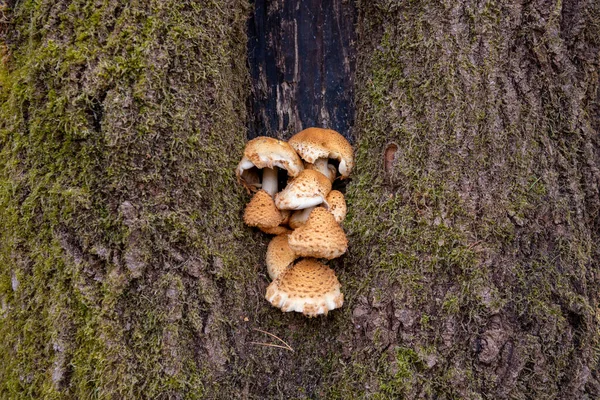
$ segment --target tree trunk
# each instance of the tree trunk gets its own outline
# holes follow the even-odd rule
[[[241,0],[206,3],[178,1],[127,3],[82,1],[18,2],[2,9],[4,48],[0,70],[0,387],[1,398],[409,398],[452,399],[599,398],[599,369],[600,95],[598,80],[600,40],[600,5],[592,1],[500,3],[359,1],[356,5],[356,78],[343,79],[342,103],[350,90],[357,112],[326,119],[336,104],[322,100],[336,92],[326,85],[318,107],[310,111],[310,100],[298,101],[283,114],[305,107],[295,120],[273,119],[271,97],[286,78],[268,79],[269,94],[260,99],[246,63],[248,4]],[[264,259],[268,237],[243,225],[241,216],[248,196],[235,181],[234,171],[249,133],[285,136],[311,124],[345,127],[356,148],[357,166],[347,187],[348,219],[343,223],[350,240],[348,254],[331,263],[343,286],[346,304],[326,317],[313,319],[273,309],[263,298],[268,281]],[[265,330],[287,341],[294,352],[253,342],[280,343],[255,329]],[[293,98],[306,89],[298,78]]]
[[[355,8],[353,2],[338,0],[277,0],[273,1],[255,0],[254,9],[249,20],[248,57],[252,82],[249,119],[249,138],[261,135],[286,138],[305,128],[317,126],[333,129],[350,138],[354,117],[355,38],[354,30],[355,18]]]

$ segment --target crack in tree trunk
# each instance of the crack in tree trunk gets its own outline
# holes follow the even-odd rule
[[[335,0],[322,1],[316,0],[256,0],[249,23],[248,54],[252,83],[252,95],[249,101],[249,138],[260,136],[270,136],[285,138],[305,128],[314,126],[334,129],[351,139],[354,115],[355,36],[354,32],[355,16],[354,2]]]

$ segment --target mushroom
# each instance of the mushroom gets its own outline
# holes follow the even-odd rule
[[[334,217],[337,223],[341,223],[345,218],[347,209],[344,197],[341,191],[333,190],[327,195],[325,203],[329,206],[328,210]],[[311,207],[305,209],[293,212],[289,220],[289,225],[292,229],[296,229],[302,226],[306,222],[310,215],[310,214],[315,207]]]
[[[309,258],[300,261],[292,267],[287,269],[267,287],[266,298],[271,304],[285,312],[296,311],[310,317],[314,317],[321,314],[326,315],[331,310],[341,307],[343,303],[343,295],[340,290],[341,286],[332,269],[314,259]]]
[[[336,190],[332,190],[328,195],[326,199],[326,203],[330,206],[328,210],[334,217],[337,223],[339,224],[346,218],[347,208],[344,196],[340,191]]]
[[[267,248],[266,261],[267,269],[270,277],[274,280],[293,263],[297,256],[290,248],[288,242],[288,234],[283,234],[277,236],[272,239]]]
[[[293,136],[288,142],[293,147],[303,160],[314,164],[316,168],[326,175],[328,175],[328,159],[334,159],[339,161],[339,171],[343,180],[348,177],[354,165],[353,150],[349,142],[340,134],[334,130],[317,128],[308,128]]]
[[[273,197],[278,192],[277,175],[277,168],[282,168],[287,170],[289,176],[296,177],[304,168],[302,162],[292,147],[287,143],[277,139],[268,137],[258,137],[249,141],[246,146],[243,157],[236,169],[236,174],[239,182],[243,184],[249,191],[257,191],[260,187]],[[257,175],[254,167],[262,170],[262,183],[258,183]]]
[[[283,218],[282,222],[278,226],[270,228],[259,228],[261,231],[270,235],[278,235],[287,234],[292,232],[287,225],[288,225],[290,220],[291,214],[291,210],[280,210]]]
[[[280,210],[276,208],[273,198],[264,190],[261,189],[254,195],[246,207],[243,218],[245,223],[250,226],[257,227],[261,229],[272,228],[278,227],[285,217]]]
[[[311,163],[305,162],[304,163],[304,168],[310,170],[316,170],[322,173],[333,183],[333,180],[334,182],[336,176],[337,170],[334,165],[328,164],[327,164],[326,168],[321,168],[317,167],[317,165]],[[321,161],[325,159],[323,159],[318,160]]]
[[[326,197],[331,190],[332,185],[330,180],[320,172],[315,170],[304,170],[295,178],[280,192],[275,197],[275,203],[278,208],[282,210],[298,210],[318,205],[324,202]]]
[[[288,240],[290,248],[299,256],[332,259],[336,258],[344,254],[347,249],[348,243],[345,233],[332,214],[323,208],[317,207],[311,213],[305,224],[293,231],[290,235]]]
[[[277,235],[275,236],[292,233],[292,231],[286,227],[282,225],[278,225],[278,226],[271,228],[260,228],[261,231],[267,234],[272,235]]]

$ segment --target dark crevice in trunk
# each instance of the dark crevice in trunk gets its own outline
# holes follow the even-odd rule
[[[249,100],[249,126],[248,137],[267,136],[286,138],[303,129],[314,126],[334,129],[351,140],[354,117],[355,31],[355,8],[353,2],[338,0],[254,0],[254,7],[248,26],[248,58],[252,81],[252,94]]]

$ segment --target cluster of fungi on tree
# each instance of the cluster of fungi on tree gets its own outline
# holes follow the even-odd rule
[[[346,203],[342,193],[331,188],[335,178],[345,179],[349,176],[354,164],[352,147],[342,135],[332,129],[308,128],[296,134],[287,142],[268,137],[258,137],[248,142],[236,171],[238,179],[250,192],[255,192],[244,213],[244,222],[248,225],[275,236],[268,246],[266,262],[269,275],[273,280],[266,290],[266,299],[273,305],[284,311],[295,311],[311,317],[327,313],[343,305],[343,295],[340,290],[341,286],[333,270],[318,260],[338,258],[347,251],[348,241],[340,224],[346,216]],[[287,171],[285,188],[279,192],[279,171]]]

